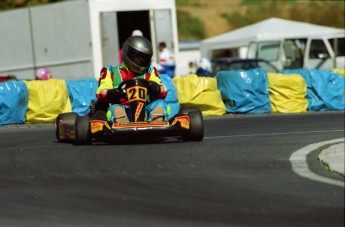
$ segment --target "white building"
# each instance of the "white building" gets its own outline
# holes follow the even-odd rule
[[[36,69],[47,66],[52,72],[53,78],[62,79],[76,79],[93,77],[98,77],[100,69],[105,65],[118,65],[119,61],[118,52],[122,44],[131,34],[133,30],[138,29],[142,31],[144,36],[152,42],[154,49],[154,60],[157,60],[158,52],[158,43],[164,41],[178,59],[178,39],[175,0],[130,0],[75,0],[49,4],[41,6],[5,11],[0,13],[0,75],[14,75],[19,79],[33,79]]]

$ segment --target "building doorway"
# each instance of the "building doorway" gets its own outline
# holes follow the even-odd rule
[[[125,40],[131,36],[133,30],[140,30],[143,34],[144,37],[151,41],[151,36],[149,15],[149,11],[145,11],[129,11],[117,12],[118,29],[119,41],[119,46],[123,47],[122,46],[122,45],[125,41]]]

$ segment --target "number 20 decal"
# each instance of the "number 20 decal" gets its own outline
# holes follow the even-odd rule
[[[139,86],[136,86],[132,87],[127,90],[127,94],[128,100],[129,102],[136,101],[141,101],[145,102],[146,101],[146,97],[147,89],[144,87]]]

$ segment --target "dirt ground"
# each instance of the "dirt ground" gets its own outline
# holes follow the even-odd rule
[[[207,34],[207,38],[212,37],[229,31],[233,29],[227,24],[227,22],[221,15],[225,13],[230,14],[237,10],[241,10],[240,4],[240,0],[198,0],[199,4],[195,6],[177,6],[177,9],[190,13],[191,16],[200,18],[200,19],[204,24]]]

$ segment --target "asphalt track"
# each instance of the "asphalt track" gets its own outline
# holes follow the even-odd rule
[[[196,226],[314,226],[344,226],[344,187],[320,182],[301,177],[293,171],[289,158],[295,151],[312,144],[344,137],[344,111],[295,114],[241,115],[231,115],[205,118],[205,139],[201,142],[183,142],[174,138],[161,141],[138,142],[119,144],[95,144],[91,146],[78,146],[56,142],[53,124],[39,125],[0,126],[0,226]],[[316,158],[323,148],[321,147],[307,154],[307,163],[314,173],[333,180],[344,181],[344,177],[332,172]]]

